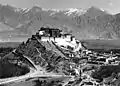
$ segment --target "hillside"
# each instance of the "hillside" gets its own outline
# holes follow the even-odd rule
[[[89,85],[96,86],[108,84],[106,80],[104,83],[105,78],[113,77],[112,78],[112,79],[115,84],[119,83],[119,78],[120,58],[119,60],[120,54],[117,52],[98,52],[85,48],[85,46],[71,35],[62,33],[61,30],[57,29],[58,28],[41,27],[41,29],[34,35],[33,35],[29,38],[28,38],[26,42],[22,42],[19,46],[12,50],[7,51],[6,55],[1,55],[0,62],[0,85],[5,84],[11,84],[15,85],[19,83],[20,84],[21,82],[21,86],[25,83],[29,83],[32,82],[38,84],[34,81],[38,81],[38,83],[47,86],[46,84],[53,83],[57,86],[57,85],[64,86],[68,85],[75,86],[81,85],[79,86],[85,85],[85,86]],[[88,40],[83,40],[82,42],[87,44],[94,45],[95,45],[95,48],[101,48],[106,47],[111,48],[120,46],[119,45],[119,41],[114,45],[113,46],[114,42],[113,40],[104,40],[100,41],[100,40],[96,41]],[[113,76],[114,73],[116,73],[116,76]],[[110,44],[107,43],[110,42]],[[116,81],[113,80],[116,79]],[[111,82],[110,79],[109,82]]]
[[[78,56],[77,58],[78,53],[76,53],[73,51],[70,50],[72,49],[64,49],[51,40],[47,41],[42,41],[41,36],[36,33],[36,35],[32,35],[32,37],[28,38],[29,39],[25,42],[22,42],[19,46],[14,49],[13,49],[4,55],[1,56],[0,61],[1,61],[0,65],[1,70],[0,71],[0,84],[6,83],[4,84],[6,84],[10,82],[16,83],[17,79],[19,81],[17,82],[23,81],[28,79],[28,81],[32,79],[36,79],[36,77],[40,77],[40,81],[43,79],[45,79],[47,83],[54,81],[59,82],[62,84],[67,84],[76,74],[76,72],[74,68],[72,67],[77,67],[77,64],[79,60]],[[74,53],[74,58],[73,58],[69,56],[72,53]],[[55,30],[54,28],[53,31]],[[62,39],[61,41],[63,41]],[[70,48],[70,46],[68,47]],[[71,64],[71,68],[70,66]],[[67,82],[66,80],[67,78]],[[57,84],[59,84],[58,82]],[[7,71],[8,70],[10,71]]]
[[[53,73],[53,75],[54,77],[54,74],[61,75],[61,74],[64,75],[69,75],[70,70],[69,66],[71,62],[74,63],[73,61],[69,61],[70,58],[69,57],[60,47],[53,42],[51,41],[41,41],[40,36],[38,35],[32,35],[31,39],[30,37],[26,42],[23,42],[17,47],[12,51],[5,55],[0,58],[0,61],[3,61],[3,65],[1,62],[1,65],[9,66],[7,64],[9,63],[14,66],[15,65],[19,67],[19,66],[22,67],[29,67],[27,68],[32,69],[31,71],[31,73],[33,69],[39,73],[40,76],[40,69],[45,72],[49,74],[49,73]],[[16,70],[9,68],[11,69],[8,73],[7,71],[5,75],[4,73],[1,77],[6,77],[8,78],[9,77],[12,76],[14,77],[19,75],[20,77],[21,72],[22,71],[20,68],[21,71],[17,70]],[[7,76],[9,73],[10,72],[14,72],[16,74],[14,75],[13,73],[8,76],[8,77]],[[6,61],[6,62],[4,65],[4,61]],[[4,71],[7,69],[3,70]],[[35,77],[34,75],[33,77]]]

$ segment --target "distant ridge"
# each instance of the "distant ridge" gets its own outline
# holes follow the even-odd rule
[[[39,28],[40,27],[44,25],[50,25],[54,27],[60,28],[63,30],[70,30],[74,36],[75,35],[77,38],[82,39],[118,39],[120,38],[119,27],[120,27],[119,20],[120,20],[119,13],[114,15],[109,13],[103,9],[92,6],[85,10],[84,10],[80,8],[78,10],[78,8],[60,9],[61,10],[55,9],[48,9],[42,8],[38,6],[34,6],[31,8],[27,9],[27,8],[25,9],[13,7],[9,5],[1,5],[0,3],[0,23],[1,21],[0,30],[0,34],[1,40],[3,39],[6,41],[14,41],[18,39],[20,39],[22,42],[24,37],[24,39],[26,39],[36,32]]]

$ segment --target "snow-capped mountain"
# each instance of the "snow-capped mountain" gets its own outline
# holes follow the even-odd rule
[[[60,9],[48,9],[42,8],[38,6],[34,6],[31,8],[18,8],[8,5],[1,5],[0,3],[0,21],[1,23],[15,29],[9,30],[5,29],[4,34],[6,33],[6,37],[14,34],[14,37],[20,37],[21,36],[25,38],[27,35],[27,37],[30,36],[36,32],[39,28],[40,27],[46,25],[67,30],[70,29],[77,38],[94,38],[103,37],[109,38],[107,37],[114,38],[119,38],[118,28],[119,26],[119,19],[120,17],[118,16],[107,13],[105,10],[98,8],[92,6],[85,10],[84,10],[80,8],[76,8]],[[4,35],[3,34],[3,30],[0,30],[0,36]],[[18,38],[14,38],[16,39]]]
[[[55,15],[61,13],[67,16],[73,16],[80,15],[86,12],[86,11],[81,9],[75,8],[61,9],[48,9],[42,8],[42,11],[51,12],[50,15],[50,16]]]
[[[85,13],[87,11],[85,10],[74,8],[70,8],[66,10],[65,14],[69,16],[74,14],[75,15],[81,16],[80,15]]]

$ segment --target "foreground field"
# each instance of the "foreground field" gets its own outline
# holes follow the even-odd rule
[[[104,51],[102,52],[106,51],[110,51],[109,50],[115,51],[120,50],[120,40],[100,40],[96,39],[98,40],[81,40],[84,46],[88,49],[99,51]]]
[[[21,45],[21,42],[0,42],[0,49],[2,47],[6,47],[4,48],[9,47],[15,48],[19,46],[20,43]]]
[[[13,49],[18,47],[20,43],[21,42],[0,42],[0,57],[2,57],[6,55],[13,50]]]

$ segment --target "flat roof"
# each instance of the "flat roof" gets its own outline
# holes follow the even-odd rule
[[[39,31],[44,30],[54,30],[63,31],[57,28],[51,28],[47,27],[49,28],[45,27],[41,27]]]

